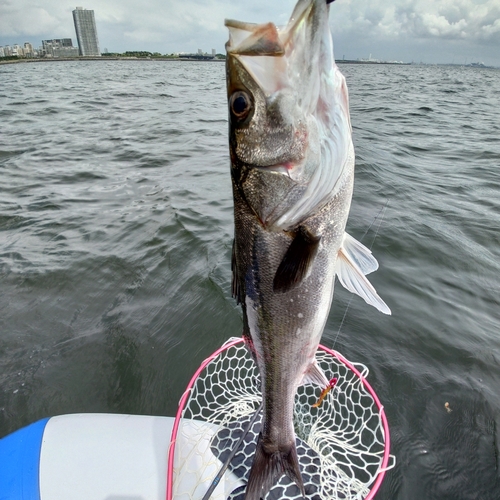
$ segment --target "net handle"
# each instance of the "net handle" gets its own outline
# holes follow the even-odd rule
[[[377,478],[370,491],[364,500],[372,500],[378,491],[383,480],[387,469],[390,457],[390,435],[388,423],[383,406],[374,390],[359,370],[349,361],[339,353],[321,344],[317,348],[336,358],[354,373],[361,381],[363,385],[372,397],[379,411],[379,415],[382,420],[384,432],[384,454]],[[182,412],[189,396],[192,388],[197,378],[207,365],[222,352],[245,341],[243,338],[232,338],[211,355],[204,360],[192,377],[187,387],[180,400],[173,427],[171,437],[168,455],[167,484],[166,500],[173,500],[173,469],[175,450],[175,445]]]
[[[229,340],[211,355],[205,359],[190,380],[188,385],[179,402],[178,408],[172,430],[171,438],[169,447],[167,467],[167,483],[166,500],[173,500],[173,470],[175,450],[175,445],[179,426],[183,409],[190,394],[192,388],[197,378],[207,365],[222,352],[244,341],[243,338],[235,338]]]

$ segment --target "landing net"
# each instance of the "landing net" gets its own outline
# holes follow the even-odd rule
[[[258,370],[242,339],[231,339],[204,362],[192,378],[180,402],[173,429],[168,461],[167,500],[201,500],[214,480],[217,485],[210,498],[220,500],[242,500],[261,424],[261,413],[251,422],[261,403],[260,382]],[[307,385],[299,388],[295,400],[294,424],[297,437],[297,449],[307,498],[313,500],[369,500],[373,498],[383,479],[386,470],[394,466],[395,460],[389,453],[389,429],[383,408],[377,396],[367,381],[368,370],[364,365],[351,363],[338,353],[320,345],[315,357],[328,378],[337,378],[337,383],[318,408],[313,407],[321,391],[316,385]],[[292,499],[300,500],[302,496],[296,485],[285,476],[267,494],[265,500]],[[216,477],[225,462],[228,468],[220,479]],[[240,438],[244,439],[231,459]]]

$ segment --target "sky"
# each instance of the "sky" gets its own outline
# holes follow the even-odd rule
[[[129,50],[142,50],[161,53],[196,52],[199,48],[208,53],[213,49],[223,54],[228,32],[224,26],[224,18],[258,23],[272,21],[278,25],[285,25],[295,5],[295,0],[87,0],[79,4],[65,0],[0,0],[0,45],[29,42],[38,48],[42,39],[71,38],[76,43],[72,12],[77,5],[94,11],[101,51],[122,52]],[[372,58],[389,61],[460,64],[477,62],[500,67],[500,0],[337,0],[331,5],[330,22],[333,35],[336,59]]]

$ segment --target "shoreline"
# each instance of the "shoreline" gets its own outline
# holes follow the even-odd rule
[[[149,57],[108,57],[80,57],[70,58],[66,57],[48,58],[23,58],[0,61],[0,65],[5,64],[34,63],[40,62],[45,63],[49,62],[74,61],[108,61],[110,60],[115,61],[119,60],[128,61],[164,61],[173,62],[177,61],[190,62],[225,62],[225,59],[205,59],[189,58]]]
[[[24,58],[4,60],[0,60],[0,65],[13,64],[36,63],[62,62],[75,61],[132,61],[149,62],[153,61],[172,62],[191,62],[216,63],[225,62],[227,59],[209,59],[185,57],[179,57],[175,58],[167,57],[110,57],[99,57],[51,58]],[[441,66],[464,67],[478,69],[498,69],[497,67],[484,65],[466,65],[447,63],[437,63],[433,64],[427,63],[417,63],[397,62],[383,61],[353,60],[341,59],[335,61],[337,65],[347,64],[366,65],[381,65],[404,66]]]
[[[210,59],[187,57],[178,57],[174,58],[168,57],[122,57],[116,56],[108,57],[106,56],[102,57],[77,57],[71,58],[67,57],[47,58],[23,58],[0,61],[0,64],[9,64],[30,63],[43,62],[80,61],[115,61],[119,60],[124,61],[162,61],[173,62],[177,61],[188,62],[225,62],[227,59]],[[372,65],[376,64],[393,65],[410,65],[413,63],[385,62],[346,60],[337,60],[335,64],[368,64]]]

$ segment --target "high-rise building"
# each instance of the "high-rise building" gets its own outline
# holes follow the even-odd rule
[[[74,22],[79,49],[79,54],[82,56],[101,56],[100,52],[94,15],[94,10],[87,10],[77,6],[73,13]]]

